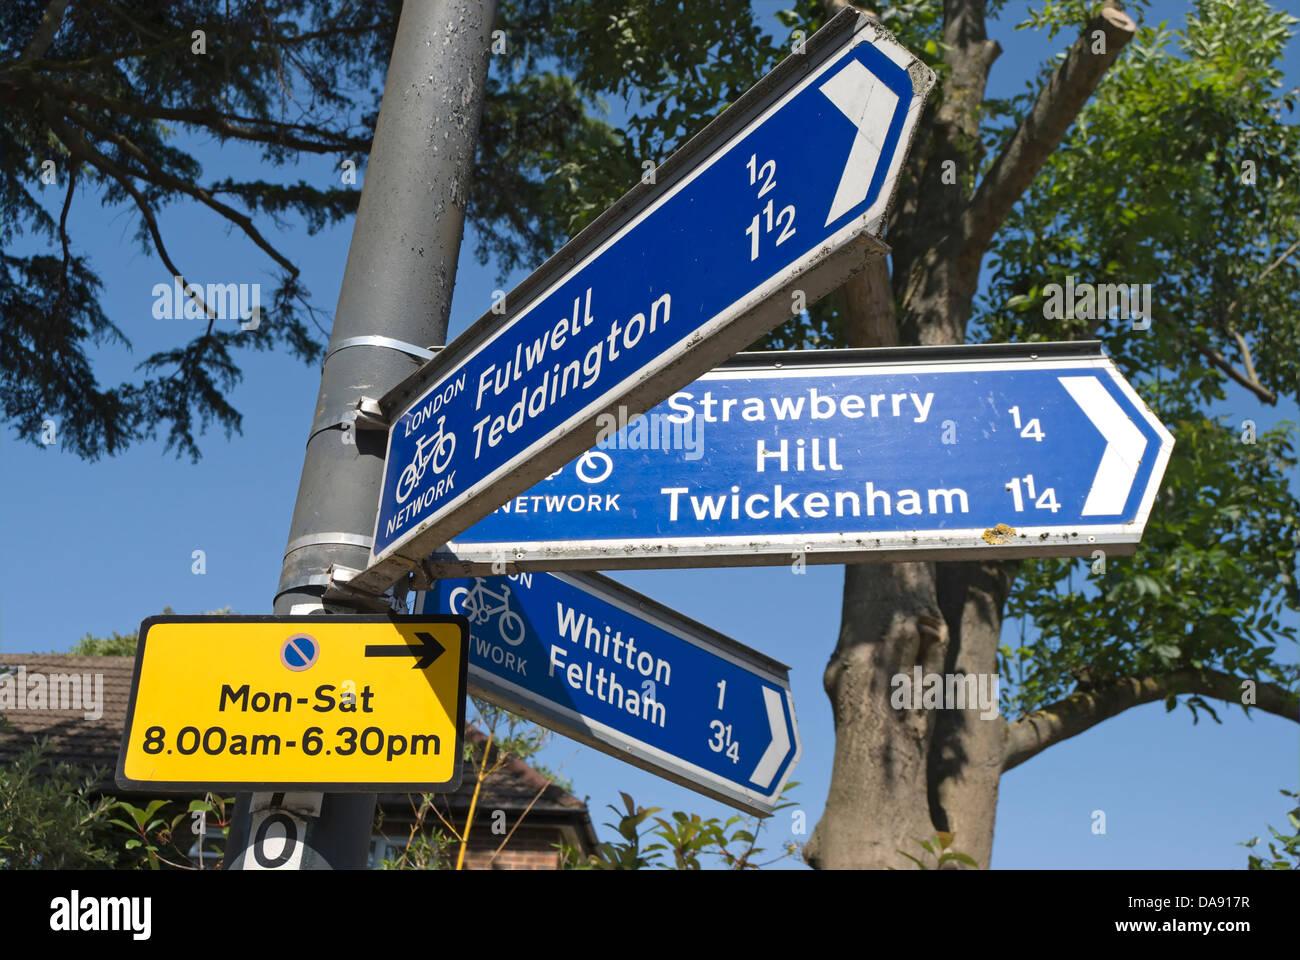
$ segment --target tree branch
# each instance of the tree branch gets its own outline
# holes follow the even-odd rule
[[[1264,387],[1258,377],[1251,352],[1244,336],[1232,326],[1231,320],[1246,292],[1251,288],[1262,282],[1267,276],[1286,261],[1300,246],[1300,239],[1297,239],[1252,281],[1237,299],[1233,300],[1225,311],[1223,325],[1226,330],[1236,341],[1245,369],[1245,380],[1227,362],[1217,351],[1208,351],[1193,342],[1194,347],[1218,366],[1237,382],[1253,392],[1265,402],[1276,406],[1277,395]]]
[[[148,36],[158,41],[165,39],[162,35],[150,29],[135,19],[124,9],[118,3],[109,2],[104,4],[102,8],[126,23],[138,33],[143,36]]]
[[[358,36],[384,29],[385,25],[381,23],[355,25],[351,27],[332,29],[293,35],[277,32],[271,38],[271,42],[280,45],[288,46],[310,42],[320,39],[333,39],[340,36]]]
[[[112,65],[123,59],[142,59],[178,47],[188,47],[192,42],[189,37],[182,36],[173,39],[160,42],[148,47],[141,47],[114,51],[74,61],[65,61],[43,60],[32,64],[32,69],[45,73],[87,70]]]
[[[1180,326],[1175,326],[1176,331],[1190,346],[1209,360],[1211,364],[1225,373],[1234,381],[1254,394],[1265,403],[1276,406],[1277,394],[1263,386],[1257,379],[1239,370],[1217,349],[1203,345],[1188,331]],[[1237,334],[1247,364],[1250,365],[1250,355],[1243,339]]]
[[[1242,359],[1247,377],[1255,383],[1259,383],[1257,372],[1253,362],[1253,358],[1247,342],[1243,335],[1238,331],[1234,329],[1231,332],[1237,343]]]
[[[1012,769],[1048,747],[1072,737],[1132,707],[1161,700],[1176,694],[1198,694],[1233,703],[1241,703],[1244,679],[1220,671],[1183,669],[1162,677],[1123,678],[1086,692],[1078,691],[1053,704],[1020,718],[1007,726],[1002,768],[1003,772]],[[1275,684],[1256,681],[1255,708],[1297,722],[1297,695]]]
[[[1300,239],[1297,239],[1272,263],[1266,268],[1248,285],[1247,289],[1254,286],[1262,281],[1274,270],[1287,260],[1300,246]],[[1225,314],[1225,319],[1230,318],[1237,308],[1240,302],[1240,298],[1230,303]]]
[[[143,218],[161,259],[173,276],[178,278],[192,299],[202,308],[204,315],[210,317],[215,315],[200,296],[191,293],[183,278],[183,274],[171,259],[163,242],[156,218],[151,206],[134,184],[130,173],[94,148],[79,131],[71,127],[53,111],[47,111],[47,119],[52,130],[66,146],[74,159],[84,160],[114,180],[132,197]]]
[[[33,36],[16,62],[18,64],[25,64],[36,60],[43,56],[53,42],[60,26],[69,0],[51,0],[46,7],[41,20]]]
[[[67,221],[76,186],[79,169],[79,164],[73,162],[69,167],[69,180],[60,216],[58,230],[63,255],[58,288],[58,297],[55,313],[61,320],[67,289],[67,276],[71,259],[70,250],[70,240],[67,230]]]
[[[1106,72],[1136,31],[1136,25],[1125,13],[1107,6],[1087,25],[1045,87],[979,185],[962,217],[963,248],[981,255],[998,228],[1060,142]],[[1101,52],[1093,53],[1096,31],[1101,32],[1105,45]]]
[[[47,48],[49,43],[31,58],[26,53],[18,59],[0,67],[31,63],[33,69],[48,72],[55,72],[90,69],[100,66],[112,64],[124,59],[144,58],[177,47],[188,48],[193,42],[189,35],[183,34],[170,39],[163,39],[149,46],[108,52],[76,61],[63,61],[41,60],[32,63]],[[276,33],[267,42],[272,45],[290,47],[324,39],[333,39],[343,36],[357,37],[384,29],[384,24],[373,23],[344,28],[311,32],[299,35]],[[68,0],[54,0],[61,6],[66,7]],[[139,26],[132,21],[133,26]]]
[[[212,197],[206,190],[181,180],[166,172],[132,141],[125,135],[101,126],[91,119],[75,111],[69,111],[69,117],[86,129],[104,139],[113,141],[145,167],[147,178],[159,186],[165,186],[196,199],[235,224],[260,248],[294,277],[300,271],[287,257],[282,254],[258,231],[251,218]]]
[[[131,116],[174,121],[205,127],[222,136],[256,142],[270,143],[315,153],[332,153],[348,150],[369,151],[369,141],[322,129],[318,126],[288,123],[234,115],[226,116],[206,110],[169,108],[116,99],[57,84],[42,85],[41,89],[64,100]],[[318,134],[322,140],[304,139],[289,131]],[[241,126],[236,123],[250,123],[269,128],[264,130]]]

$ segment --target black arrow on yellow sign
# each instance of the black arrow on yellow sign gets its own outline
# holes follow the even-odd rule
[[[423,669],[432,664],[446,649],[428,632],[416,632],[415,637],[421,641],[421,645],[395,644],[370,644],[365,646],[365,657],[399,657],[408,656],[418,658],[413,668]]]

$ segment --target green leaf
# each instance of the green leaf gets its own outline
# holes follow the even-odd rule
[[[921,869],[924,870],[929,869],[920,860],[900,850],[898,853],[915,864]]]

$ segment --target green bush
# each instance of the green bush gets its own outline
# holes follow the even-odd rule
[[[34,745],[11,764],[0,766],[0,869],[80,869],[121,867],[122,851],[107,817],[113,798],[96,796],[95,785],[101,781],[97,771],[87,772],[65,763],[47,764],[47,745],[43,741]]]

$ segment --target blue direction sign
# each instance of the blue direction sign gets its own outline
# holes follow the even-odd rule
[[[455,611],[470,619],[469,691],[598,749],[692,789],[762,816],[771,813],[798,759],[800,750],[787,667],[606,578],[591,574],[523,573],[506,577],[440,580],[430,592],[417,595],[416,611]]]
[[[1086,555],[1096,550],[1130,554],[1140,538],[1174,441],[1094,342],[741,355],[629,423],[610,422],[599,445],[465,531],[433,557],[430,574],[448,576],[489,570],[614,568],[872,561],[901,559]]]
[[[775,70],[498,305],[420,371],[383,400],[384,411],[393,410],[370,566],[351,585],[380,590],[445,541],[591,446],[601,412],[631,416],[649,408],[838,285],[886,246],[877,239],[933,74],[867,17],[846,10]]]

